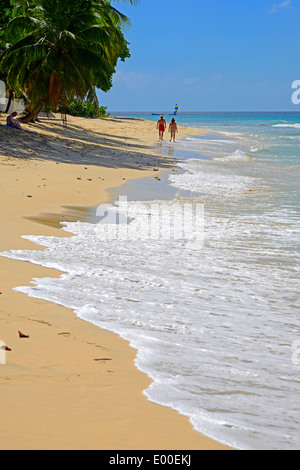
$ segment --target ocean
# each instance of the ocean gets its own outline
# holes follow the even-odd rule
[[[31,286],[16,287],[17,291],[71,308],[79,317],[100,327],[117,333],[137,349],[136,366],[152,379],[152,384],[144,393],[150,401],[173,408],[188,418],[196,431],[237,449],[292,450],[300,449],[300,303],[299,299],[300,189],[300,113],[183,113],[176,117],[177,124],[200,129],[198,134],[170,144],[167,140],[157,146],[158,151],[177,161],[177,169],[156,180],[157,196],[152,200],[128,198],[125,210],[121,200],[116,197],[115,205],[98,208],[99,223],[64,223],[63,229],[75,235],[69,238],[26,236],[47,250],[11,251],[0,255],[60,270],[63,274],[59,279],[47,278],[33,280]],[[178,234],[178,227],[170,231],[170,220],[182,220],[182,209],[199,208],[193,215],[193,228]],[[124,116],[157,120],[151,113],[117,113]],[[124,199],[127,195],[125,185],[119,194]],[[144,232],[145,222],[151,220],[151,226]]]

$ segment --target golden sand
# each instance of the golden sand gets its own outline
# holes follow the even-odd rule
[[[13,287],[29,285],[33,278],[61,276],[60,273],[30,264],[0,257],[0,339],[12,350],[6,352],[6,364],[0,366],[1,402],[0,449],[85,449],[129,450],[204,449],[224,449],[227,448],[195,432],[187,418],[168,408],[150,403],[141,392],[149,386],[151,380],[133,366],[136,352],[122,339],[110,332],[105,331],[79,319],[68,309],[15,292]],[[27,235],[72,236],[59,229],[61,220],[74,220],[85,217],[85,208],[109,201],[109,190],[120,186],[133,179],[144,177],[154,178],[157,174],[152,170],[167,168],[173,164],[171,158],[158,156],[155,122],[115,118],[93,120],[69,117],[67,130],[63,127],[58,115],[55,119],[43,119],[41,123],[26,128],[35,132],[31,133],[0,127],[0,213],[1,219],[0,252],[15,249],[43,249],[20,237]],[[189,129],[180,129],[179,137],[200,132]],[[30,338],[19,338],[18,330],[23,333]]]

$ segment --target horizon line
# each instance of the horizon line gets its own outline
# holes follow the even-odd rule
[[[285,110],[271,110],[265,111],[267,110],[237,111],[239,110],[233,111],[207,111],[209,110],[203,111],[200,110],[196,111],[184,111],[178,112],[177,116],[181,114],[192,113],[293,113],[300,114],[300,108],[299,111]],[[153,113],[153,111],[145,110],[139,111],[137,110],[133,111],[125,110],[119,111],[113,110],[109,112],[116,112],[137,113]],[[157,113],[158,114],[168,114],[171,112],[169,111],[162,111]],[[172,115],[174,114],[169,114]]]

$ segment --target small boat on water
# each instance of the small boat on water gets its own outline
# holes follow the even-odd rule
[[[176,104],[174,112],[172,114],[168,114],[171,115],[176,116],[178,112],[179,108],[177,104]],[[163,114],[161,113],[152,113],[153,116],[160,116]]]
[[[176,116],[178,113],[179,108],[177,104],[176,103],[174,113],[173,114],[169,114],[172,115]]]

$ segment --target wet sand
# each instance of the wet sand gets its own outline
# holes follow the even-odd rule
[[[135,352],[128,343],[112,333],[76,318],[74,312],[58,305],[28,297],[14,291],[15,287],[29,285],[33,278],[61,276],[61,273],[34,265],[0,257],[0,339],[12,350],[5,352],[6,364],[0,365],[1,403],[0,450],[33,449],[104,449],[108,450],[225,449],[227,448],[195,432],[187,418],[168,408],[148,402],[142,392],[150,383],[150,379],[134,367]],[[24,239],[22,235],[72,236],[60,229],[60,221],[87,220],[91,215],[89,208],[112,199],[111,188],[118,188],[135,179],[144,178],[154,179],[158,171],[172,167],[173,161],[167,157],[160,156],[155,145],[155,123],[140,120],[118,119],[93,120],[70,118],[66,130],[57,116],[55,120],[44,119],[40,124],[25,127],[35,132],[29,133],[0,127],[0,213],[1,217],[0,252],[16,249],[44,249]],[[181,137],[193,133],[191,129],[181,129]],[[24,333],[29,338],[19,338],[18,330]]]

